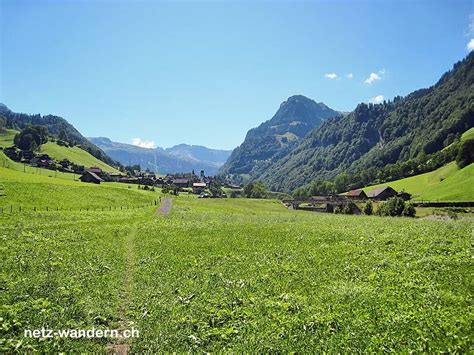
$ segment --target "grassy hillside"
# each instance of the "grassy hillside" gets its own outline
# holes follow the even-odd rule
[[[181,196],[174,198],[170,216],[157,216],[152,208],[124,211],[26,213],[0,217],[2,245],[0,255],[5,272],[2,276],[3,291],[0,295],[0,315],[3,319],[1,352],[103,352],[115,343],[113,339],[48,339],[41,341],[23,336],[24,330],[44,327],[55,329],[115,329],[135,327],[141,332],[139,338],[127,342],[131,352],[266,352],[335,353],[388,352],[467,352],[472,349],[471,322],[471,221],[442,222],[406,219],[322,214],[287,210],[278,202],[241,199],[202,199]],[[108,191],[102,185],[90,189]]]
[[[68,147],[60,146],[54,142],[48,142],[40,147],[40,152],[48,155],[57,160],[67,159],[73,163],[84,166],[87,168],[93,166],[98,166],[103,170],[109,172],[118,172],[118,170],[103,162],[87,152],[76,146],[74,147]],[[6,132],[0,132],[0,147],[8,147],[13,145],[14,136],[19,132],[11,129],[7,129]]]
[[[87,168],[93,166],[99,167],[103,170],[109,172],[119,172],[118,170],[105,163],[93,156],[89,153],[76,146],[74,147],[68,147],[60,146],[53,142],[48,142],[40,147],[40,152],[47,154],[56,160],[60,160],[67,159],[72,162],[78,165],[82,165]]]
[[[7,129],[3,132],[0,131],[0,147],[4,147],[3,148],[12,146],[13,145],[14,137],[18,132],[18,131],[11,129]]]
[[[431,172],[403,179],[364,188],[365,191],[369,191],[377,187],[384,186],[390,186],[396,190],[404,190],[412,194],[414,200],[429,200],[434,201],[438,200],[443,201],[474,201],[474,163],[460,170],[454,161],[443,167]]]
[[[55,178],[54,172],[49,171],[51,175],[32,174],[0,167],[0,185],[3,196],[0,196],[0,206],[8,210],[13,205],[16,211],[20,205],[25,209],[30,210],[35,207],[40,210],[51,209],[66,209],[70,210],[107,208],[111,207],[151,205],[158,197],[158,193],[142,190],[138,190],[136,185],[131,185],[115,183],[90,184],[72,180],[73,174],[62,174],[59,178]]]

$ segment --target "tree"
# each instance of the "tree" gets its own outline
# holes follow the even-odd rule
[[[210,184],[209,189],[210,191],[212,196],[215,197],[221,197],[223,192],[223,191],[220,184],[216,181],[214,181]]]
[[[474,162],[474,139],[469,139],[462,142],[459,147],[457,156],[456,157],[456,162],[459,168],[463,168],[468,165]]]
[[[337,175],[334,181],[335,188],[338,193],[346,191],[348,187],[350,182],[349,175],[346,173],[342,173]]]
[[[265,185],[261,182],[254,182],[256,183],[251,183],[247,184],[244,188],[244,195],[248,198],[264,198],[266,195],[266,189]]]
[[[38,126],[32,125],[28,126],[19,133],[14,137],[14,144],[22,150],[29,150],[33,151],[38,149],[40,146],[48,141],[48,132],[46,126]]]

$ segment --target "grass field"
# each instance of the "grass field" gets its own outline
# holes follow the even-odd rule
[[[185,195],[174,198],[170,215],[156,215],[156,206],[132,210],[26,212],[0,215],[0,245],[1,271],[0,316],[2,320],[0,347],[1,352],[21,351],[102,352],[117,344],[108,339],[33,339],[23,337],[24,330],[44,327],[52,329],[127,328],[132,326],[140,330],[140,338],[124,343],[131,352],[208,351],[259,352],[410,352],[466,352],[472,349],[472,262],[471,255],[473,221],[430,221],[411,219],[322,214],[288,210],[276,201],[241,199],[201,199]],[[111,185],[89,185],[52,178],[29,175],[4,169],[0,173],[1,184],[5,185],[7,195],[0,200],[24,202],[31,198],[44,205],[54,199],[67,206],[69,201],[107,204],[112,193],[114,203],[123,204],[130,200],[156,198],[157,194]]]
[[[34,208],[41,210],[50,209],[74,210],[85,209],[118,208],[147,205],[151,205],[160,195],[156,192],[139,190],[136,185],[130,185],[118,183],[103,183],[99,185],[74,181],[72,179],[54,178],[54,172],[49,171],[50,175],[31,174],[0,167],[0,196],[0,207],[7,210],[12,206],[17,211],[20,206],[25,210],[30,210]],[[68,174],[71,178],[73,174]]]
[[[443,201],[474,201],[474,163],[462,169],[458,169],[456,163],[452,162],[434,171],[403,179],[363,188],[366,192],[381,186],[390,186],[398,191],[403,190],[412,194],[412,199],[416,200]]]

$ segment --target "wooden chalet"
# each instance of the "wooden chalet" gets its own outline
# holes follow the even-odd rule
[[[397,196],[397,191],[396,191],[392,188],[389,186],[382,186],[384,187],[377,188],[372,190],[367,193],[368,198],[370,199],[383,201],[395,196]]]
[[[179,179],[173,179],[171,183],[178,187],[185,188],[185,187],[189,187],[189,179],[177,178]]]
[[[368,198],[366,193],[362,190],[360,189],[356,189],[358,190],[353,190],[349,191],[346,195],[347,198],[354,200],[365,200]]]
[[[100,184],[103,180],[96,174],[95,173],[88,170],[84,172],[84,173],[80,178],[81,181],[83,182]]]

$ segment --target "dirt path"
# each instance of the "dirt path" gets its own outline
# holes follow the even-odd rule
[[[172,206],[172,199],[170,198],[166,198],[164,199],[163,199],[160,206],[157,210],[157,215],[165,215],[169,214],[170,211]]]
[[[126,263],[122,289],[120,293],[120,301],[118,329],[120,333],[127,329],[131,329],[131,324],[127,317],[127,311],[130,307],[130,301],[132,289],[133,279],[134,261],[135,257],[134,250],[134,241],[137,229],[137,225],[135,224],[125,238],[125,263]],[[106,351],[109,354],[127,355],[129,351],[131,339],[125,338],[117,338],[114,343],[107,346]]]

